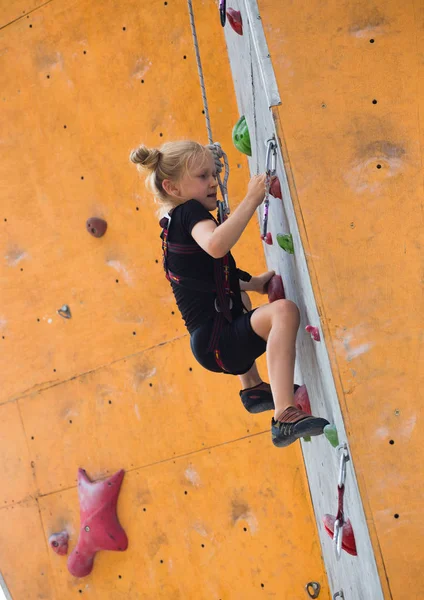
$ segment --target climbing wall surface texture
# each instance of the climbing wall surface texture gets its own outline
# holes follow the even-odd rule
[[[251,173],[265,171],[266,141],[275,134],[280,149],[277,171],[283,191],[283,201],[271,198],[269,228],[275,243],[264,246],[268,264],[282,274],[288,298],[295,300],[303,317],[298,338],[298,372],[308,387],[313,412],[337,425],[340,443],[347,443],[350,460],[347,464],[344,509],[355,533],[358,557],[343,552],[338,562],[322,521],[325,512],[336,515],[340,456],[323,437],[302,445],[331,592],[355,600],[421,598],[422,543],[422,493],[417,485],[424,477],[421,445],[418,438],[420,391],[423,387],[423,214],[422,133],[420,119],[423,106],[422,70],[424,9],[419,3],[332,2],[284,3],[284,7],[270,0],[237,0],[231,5],[242,13],[244,32],[242,37],[227,27],[226,38],[240,113],[246,116],[252,142]],[[293,235],[294,255],[286,254],[275,241],[278,233]],[[317,343],[303,330],[310,324],[319,328],[322,342]]]
[[[191,138],[207,143],[202,103],[186,4],[182,1],[141,3],[130,0],[39,2],[3,2],[0,14],[1,133],[0,190],[1,305],[0,474],[0,572],[13,600],[88,598],[138,600],[240,600],[303,598],[308,581],[321,583],[320,599],[330,597],[300,445],[277,451],[270,439],[270,414],[251,415],[245,411],[238,396],[239,380],[202,370],[191,354],[188,336],[163,273],[156,209],[128,155],[140,142],[155,146],[172,139]],[[130,541],[126,552],[98,552],[91,575],[81,579],[69,575],[65,558],[48,548],[50,534],[68,531],[70,552],[75,548],[80,530],[77,482],[78,467],[85,468],[91,480],[106,478],[122,468],[126,471],[118,502],[118,517]],[[229,188],[232,209],[243,199],[249,177],[247,160],[232,147],[231,130],[239,115],[217,7],[212,1],[194,3],[214,137],[227,150],[232,170]],[[266,270],[257,224],[254,218],[233,253],[239,266],[256,275]],[[101,239],[88,234],[85,221],[94,216],[108,221],[107,232]],[[265,302],[264,296],[252,295],[253,303]],[[258,361],[265,377],[265,359]]]

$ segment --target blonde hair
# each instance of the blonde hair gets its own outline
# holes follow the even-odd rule
[[[176,183],[190,170],[197,159],[201,159],[205,160],[208,152],[206,147],[197,142],[184,140],[164,143],[159,149],[155,148],[149,148],[144,145],[141,145],[130,153],[130,161],[137,165],[137,169],[141,172],[150,171],[150,174],[146,178],[145,184],[147,189],[154,195],[156,203],[160,205],[157,213],[160,219],[166,212],[184,202],[170,195],[163,189],[162,184],[166,178]]]

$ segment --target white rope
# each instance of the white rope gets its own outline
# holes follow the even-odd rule
[[[219,185],[223,199],[225,212],[227,214],[231,213],[228,201],[227,185],[229,174],[229,166],[227,156],[221,147],[219,143],[214,143],[212,133],[204,79],[200,55],[192,5],[192,0],[187,0],[194,45],[195,49],[196,59],[201,89],[209,144],[213,148],[211,148],[217,168],[217,176]],[[221,181],[220,173],[222,170],[221,157],[224,161],[225,169],[224,182]]]

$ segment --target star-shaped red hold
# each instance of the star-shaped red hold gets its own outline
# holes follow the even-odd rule
[[[77,577],[84,577],[92,571],[96,551],[104,550],[125,551],[128,546],[128,539],[125,532],[119,522],[116,512],[117,501],[125,471],[122,469],[106,480],[93,482],[88,477],[84,469],[78,469],[78,486],[80,506],[80,518],[81,522],[80,535],[77,545],[68,559],[68,568],[71,574]]]

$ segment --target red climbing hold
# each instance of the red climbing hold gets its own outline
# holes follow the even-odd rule
[[[267,289],[269,304],[279,299],[285,299],[285,292],[283,283],[280,275],[274,275],[268,283]]]
[[[125,471],[122,469],[107,479],[102,481],[91,482],[83,468],[78,470],[78,488],[80,504],[80,517],[81,523],[79,540],[68,560],[68,568],[71,574],[77,577],[84,577],[92,571],[96,551],[104,550],[125,551],[128,546],[128,540],[125,532],[119,522],[116,512],[116,507],[119,493]]]
[[[233,30],[238,34],[242,36],[243,34],[243,27],[241,13],[238,11],[232,8],[228,8],[226,12],[229,23]]]
[[[267,244],[269,245],[273,245],[273,242],[272,235],[270,232],[266,232],[268,233],[264,236],[265,235],[261,235],[261,239]]]
[[[305,330],[309,333],[310,333],[313,340],[318,342],[321,340],[320,335],[319,329],[316,327],[309,325],[305,327]]]
[[[275,176],[272,181],[271,185],[270,186],[270,191],[271,195],[275,198],[282,199],[282,195],[280,183],[278,177]]]
[[[301,385],[297,390],[294,396],[294,402],[297,408],[310,415],[312,415],[311,407],[306,385]]]
[[[105,220],[98,218],[94,217],[87,220],[86,225],[88,232],[94,236],[98,238],[102,237],[105,233],[107,229],[107,223]]]
[[[353,530],[351,523],[348,518],[343,525],[342,549],[344,550],[349,554],[355,556],[357,555],[356,543]],[[323,518],[324,527],[329,536],[332,538],[334,537],[334,529],[336,518],[335,516],[329,514],[325,514]]]
[[[66,555],[68,551],[68,539],[69,537],[67,531],[63,531],[61,532],[52,534],[49,538],[49,544],[53,551],[60,555]]]

